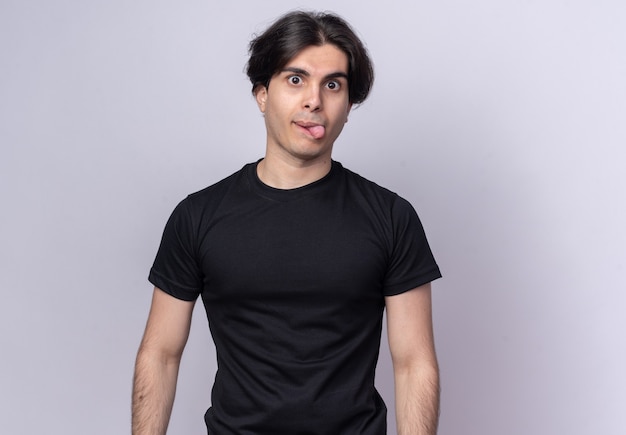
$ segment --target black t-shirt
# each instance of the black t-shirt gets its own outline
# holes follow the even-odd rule
[[[212,186],[189,196],[178,205],[169,220],[149,278],[153,284],[175,297],[186,300],[202,297],[216,349],[218,368],[212,392],[212,406],[204,416],[210,434],[363,434],[380,435],[386,433],[386,407],[374,387],[375,368],[378,356],[385,296],[399,294],[441,277],[416,213],[407,201],[333,162],[331,172],[321,180],[297,189],[283,190],[271,188],[257,179],[256,164],[249,164],[236,173]]]

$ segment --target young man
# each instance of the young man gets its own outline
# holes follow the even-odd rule
[[[133,434],[165,434],[173,403],[179,364],[189,331],[194,301],[201,295],[217,351],[218,368],[212,392],[212,406],[204,416],[209,434],[362,434],[381,435],[386,433],[386,407],[373,384],[379,349],[383,309],[387,309],[388,337],[394,369],[398,434],[435,434],[438,420],[439,380],[432,331],[430,282],[440,276],[417,215],[407,201],[351,172],[330,158],[334,141],[341,132],[353,105],[365,100],[373,82],[373,70],[365,48],[348,24],[334,15],[298,12],[285,15],[251,43],[248,71],[258,107],[264,115],[267,132],[265,157],[217,183],[190,196],[179,204],[168,221],[149,279],[155,286],[151,310],[137,358],[133,394]]]

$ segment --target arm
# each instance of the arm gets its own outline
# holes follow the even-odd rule
[[[436,435],[439,412],[439,373],[434,344],[431,307],[431,292],[430,283],[401,294],[386,297],[387,323],[388,338],[394,370],[396,410],[398,435]]]
[[[165,435],[174,400],[178,371],[181,358],[189,333],[194,302],[190,302],[179,300],[155,287],[150,312],[146,328],[138,353],[136,361],[132,397],[132,435]]]

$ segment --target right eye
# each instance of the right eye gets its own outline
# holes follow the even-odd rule
[[[294,85],[298,85],[302,83],[302,78],[296,75],[292,75],[294,76],[289,76],[288,79],[289,83]]]

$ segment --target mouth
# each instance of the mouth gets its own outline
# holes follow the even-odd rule
[[[325,130],[326,130],[324,126],[320,124],[309,122],[304,122],[295,122],[296,126],[300,128],[301,130],[314,139],[319,139],[323,138],[325,134]]]

